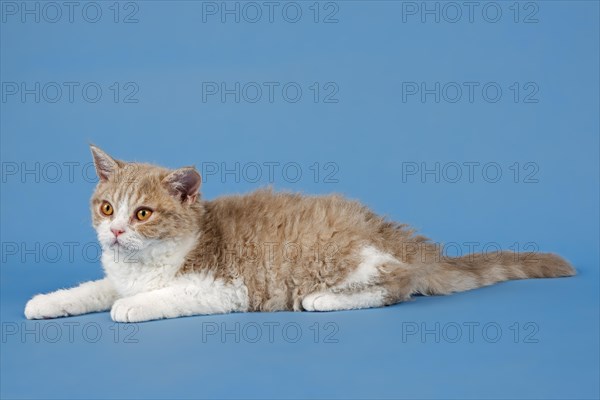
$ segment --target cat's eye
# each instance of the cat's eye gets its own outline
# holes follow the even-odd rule
[[[145,221],[146,220],[152,215],[152,211],[150,209],[142,208],[143,209],[139,209],[136,213],[136,218],[141,221]]]
[[[114,210],[112,206],[109,202],[105,201],[101,203],[100,210],[105,216],[109,216],[113,214]]]

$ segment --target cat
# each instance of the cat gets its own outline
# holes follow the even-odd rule
[[[561,257],[550,253],[527,254],[501,251],[496,254],[475,254],[454,258],[443,255],[439,247],[405,225],[386,220],[359,203],[337,195],[309,196],[291,193],[275,193],[268,188],[244,195],[225,196],[211,201],[200,200],[201,177],[194,167],[171,170],[149,164],[124,162],[113,158],[96,146],[90,145],[99,181],[91,200],[92,221],[102,248],[101,260],[105,273],[105,279],[83,283],[77,287],[34,296],[24,308],[27,319],[55,318],[110,310],[111,318],[117,322],[136,322],[195,315],[236,312],[292,310],[297,311],[329,311],[380,307],[409,300],[412,294],[434,295],[463,291],[512,279],[571,276],[575,274],[573,267]]]

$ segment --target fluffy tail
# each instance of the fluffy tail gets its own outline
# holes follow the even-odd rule
[[[568,262],[558,255],[547,253],[517,253],[504,251],[494,254],[475,254],[453,258],[444,258],[435,263],[430,264],[425,268],[417,281],[416,292],[427,295],[436,294],[446,294],[473,289],[503,281],[517,279],[559,277],[575,275],[576,271]]]

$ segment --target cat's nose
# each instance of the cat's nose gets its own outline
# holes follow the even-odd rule
[[[124,230],[120,229],[111,228],[112,233],[117,237],[125,232]]]

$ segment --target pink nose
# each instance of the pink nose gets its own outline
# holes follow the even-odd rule
[[[112,233],[117,237],[125,232],[124,230],[111,228]]]

